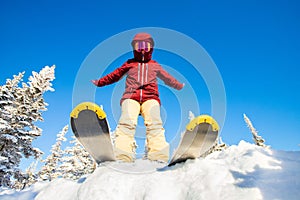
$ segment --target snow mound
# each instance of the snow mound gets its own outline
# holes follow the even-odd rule
[[[178,164],[172,167],[165,167],[160,163],[153,162],[146,160],[138,160],[134,163],[130,164],[122,163],[109,163],[98,167],[94,173],[88,176],[82,178],[76,182],[63,179],[58,179],[49,183],[49,182],[38,183],[27,189],[20,192],[8,190],[4,190],[0,192],[0,199],[4,200],[21,199],[49,200],[52,199],[69,200],[74,199],[84,200],[101,199],[146,199],[170,199],[175,200],[190,199],[194,200],[205,199],[220,199],[224,200],[241,199],[285,199],[294,200],[299,199],[300,193],[300,152],[291,152],[277,151],[260,147],[241,141],[238,145],[231,146],[223,152],[216,152],[204,158],[193,160],[189,160],[183,164]]]

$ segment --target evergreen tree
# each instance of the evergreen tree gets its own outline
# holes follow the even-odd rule
[[[92,173],[95,169],[96,167],[96,163],[92,157],[90,155],[82,146],[78,140],[73,135],[73,140],[69,143],[74,145],[71,147],[67,147],[65,151],[66,155],[63,157],[61,167],[60,165],[60,170],[62,173],[64,178],[75,180],[79,179],[83,175]]]
[[[43,180],[48,180],[50,181],[58,177],[61,177],[62,175],[61,171],[59,169],[59,164],[61,163],[64,152],[61,147],[62,146],[62,142],[66,141],[65,133],[66,134],[68,130],[68,125],[66,125],[58,135],[57,133],[57,136],[56,143],[52,146],[51,153],[46,159],[41,162],[44,162],[45,163],[43,167],[41,169],[39,173],[39,177]]]
[[[264,144],[265,140],[260,136],[259,136],[257,131],[252,124],[252,123],[248,117],[247,118],[246,114],[244,114],[244,119],[253,136],[253,141],[254,141],[256,145],[263,147],[268,147]]]
[[[50,67],[46,66],[39,73],[33,72],[29,78],[29,82],[20,84],[24,75],[24,72],[13,77],[13,79],[7,79],[6,84],[0,87],[0,186],[13,187],[13,179],[17,179],[22,176],[23,173],[18,168],[22,157],[28,158],[28,157],[32,156],[36,158],[40,157],[42,153],[39,149],[32,146],[32,141],[41,135],[42,130],[34,123],[38,121],[43,121],[42,112],[46,110],[47,103],[44,102],[43,94],[47,91],[53,91],[51,82],[54,80],[54,72],[55,66]]]
[[[213,146],[206,152],[202,155],[201,156],[201,157],[205,157],[210,154],[217,151],[222,151],[226,149],[227,149],[228,146],[223,142],[221,137],[218,137]]]
[[[24,188],[32,185],[38,181],[38,177],[35,171],[37,166],[38,160],[36,160],[26,169],[25,173],[22,172],[18,174],[19,176],[20,177],[16,177],[16,181],[14,183],[13,188],[19,190],[25,189]]]

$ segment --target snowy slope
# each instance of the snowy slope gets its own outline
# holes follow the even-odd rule
[[[46,200],[51,199],[62,200],[81,199],[79,200],[110,199],[138,199],[163,199],[182,200],[184,199],[227,200],[244,199],[242,200],[265,199],[273,199],[296,200],[300,199],[300,152],[285,152],[266,149],[242,141],[236,146],[232,146],[222,152],[216,152],[203,159],[192,160],[188,161],[184,164],[179,164],[170,168],[164,168],[161,164],[144,160],[139,160],[133,164],[111,163],[104,166],[100,166],[94,173],[86,177],[82,178],[77,182],[61,179],[56,180],[50,183],[38,183],[28,189],[21,192],[17,192],[5,190],[1,191],[0,196],[0,200],[25,199]]]

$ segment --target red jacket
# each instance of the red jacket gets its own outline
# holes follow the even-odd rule
[[[132,99],[142,103],[148,100],[153,99],[157,100],[160,104],[159,94],[158,90],[157,77],[164,81],[165,84],[179,90],[183,88],[183,84],[179,82],[173,77],[164,70],[160,64],[153,60],[151,60],[148,62],[138,62],[133,59],[130,59],[121,66],[111,73],[98,80],[97,85],[100,87],[114,83],[120,80],[125,74],[127,75],[126,80],[126,84],[125,91],[121,100],[121,104],[125,99]]]

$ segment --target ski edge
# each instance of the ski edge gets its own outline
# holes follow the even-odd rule
[[[211,125],[214,132],[215,131],[219,131],[219,129],[220,129],[218,124],[214,118],[209,115],[203,114],[205,115],[200,115],[197,117],[196,117],[191,121],[190,121],[186,127],[186,131],[193,131],[197,125],[201,124],[202,123],[207,123]]]
[[[83,102],[79,104],[72,110],[71,114],[70,112],[70,117],[73,118],[78,118],[79,113],[84,110],[90,110],[96,113],[99,119],[103,119],[106,118],[106,114],[101,107],[96,104],[92,102]]]

